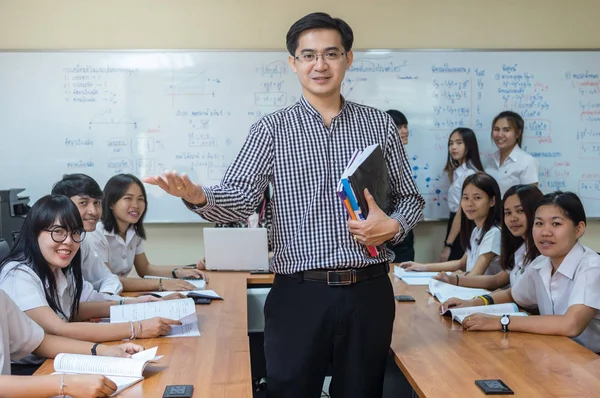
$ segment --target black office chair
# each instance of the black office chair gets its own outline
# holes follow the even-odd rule
[[[0,262],[4,260],[8,255],[10,251],[10,248],[8,244],[5,239],[0,239]]]

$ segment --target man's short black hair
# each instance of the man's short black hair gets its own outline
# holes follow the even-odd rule
[[[54,185],[51,193],[55,195],[63,195],[70,198],[74,196],[83,196],[95,199],[102,199],[103,195],[103,191],[94,179],[85,174],[79,173],[75,173],[73,174],[67,174],[63,175],[62,179],[56,183]]]
[[[401,112],[397,110],[389,109],[391,110],[386,111],[392,118],[397,127],[399,127],[403,125],[408,125],[408,121],[405,115]]]
[[[290,55],[295,56],[295,53],[298,47],[298,41],[299,37],[304,31],[314,29],[331,29],[336,30],[340,33],[344,50],[347,52],[352,49],[353,41],[353,31],[347,23],[341,19],[337,18],[332,18],[328,13],[316,12],[307,15],[295,22],[290,28],[286,37],[286,45]]]

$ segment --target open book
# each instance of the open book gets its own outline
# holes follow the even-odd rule
[[[519,312],[519,309],[515,303],[505,303],[503,304],[497,304],[485,306],[467,307],[444,309],[442,315],[449,316],[454,320],[462,324],[463,320],[468,316],[475,313],[480,313],[500,316],[504,315],[517,316],[527,316],[526,312]]]
[[[158,346],[135,354],[130,358],[109,357],[86,355],[61,353],[57,355],[54,361],[55,374],[94,374],[103,375],[110,379],[117,385],[117,389],[113,395],[117,394],[136,383],[143,380],[143,370],[149,362],[155,362],[162,358],[162,356],[156,356]]]
[[[165,291],[153,293],[162,297],[164,297],[173,294],[178,293],[191,298],[197,297],[214,299],[215,300],[224,299],[220,295],[213,290],[203,290],[199,291]]]
[[[436,298],[442,303],[453,297],[465,300],[469,300],[477,296],[488,294],[491,293],[487,290],[483,289],[462,287],[449,284],[433,279],[429,279],[429,293]]]
[[[407,271],[399,266],[394,266],[394,275],[400,279],[404,282],[409,285],[423,285],[427,286],[430,279],[438,274],[438,272],[425,272]]]
[[[179,337],[200,336],[194,301],[190,298],[182,299],[119,305],[114,305],[110,307],[110,323],[119,323],[133,321],[140,321],[156,317],[162,317],[181,321],[183,325],[171,326],[172,330],[170,334],[165,337]]]
[[[192,278],[184,278],[180,280],[185,280],[193,285],[199,290],[205,289],[206,285],[206,281],[202,279]],[[145,278],[143,279],[161,279],[165,280],[174,279],[172,278],[162,277],[147,275],[143,277]]]

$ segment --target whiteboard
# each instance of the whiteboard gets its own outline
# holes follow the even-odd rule
[[[0,101],[1,165],[0,189],[22,186],[33,201],[46,194],[63,173],[82,172],[93,176],[102,187],[113,174],[127,172],[143,177],[171,169],[189,173],[194,180],[206,185],[217,184],[243,143],[251,124],[266,114],[297,101],[301,92],[297,78],[288,66],[285,52],[251,51],[124,51],[56,52],[0,52]],[[446,160],[448,134],[458,126],[472,127],[477,134],[482,154],[485,158],[495,150],[490,135],[492,118],[502,110],[517,110],[526,120],[523,148],[540,161],[540,186],[545,193],[557,189],[574,191],[582,197],[589,216],[600,216],[600,140],[600,52],[590,51],[358,51],[343,84],[342,93],[347,99],[386,110],[392,108],[403,111],[409,119],[410,139],[407,150],[416,183],[427,202],[425,219],[447,218],[447,179],[441,172]],[[177,200],[150,186],[147,222],[197,222],[202,220]]]

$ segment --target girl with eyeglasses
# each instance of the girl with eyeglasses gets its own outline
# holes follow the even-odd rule
[[[81,262],[79,249],[81,241],[85,238],[85,231],[78,209],[69,198],[61,195],[48,195],[38,200],[31,208],[24,222],[17,240],[9,255],[0,265],[0,286],[18,306],[25,313],[47,333],[70,338],[97,342],[114,340],[156,337],[168,334],[171,330],[170,326],[181,322],[162,318],[154,318],[138,322],[107,324],[83,322],[95,318],[109,317],[111,305],[124,304],[124,299],[117,302],[107,302],[102,294],[95,292],[92,285],[82,279]],[[14,369],[21,367],[26,374],[33,370],[45,360],[31,355],[17,363]],[[150,296],[127,301],[129,302],[150,301]]]

